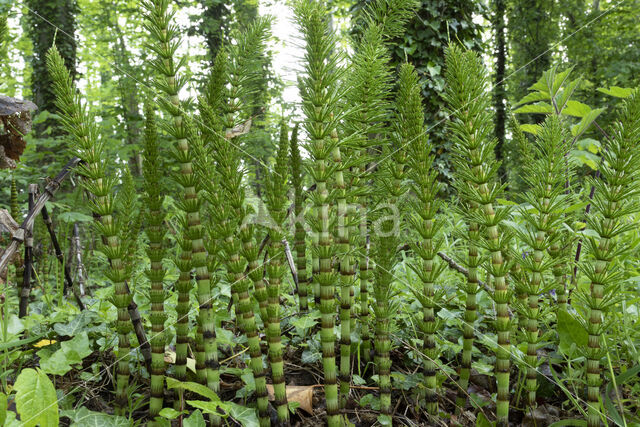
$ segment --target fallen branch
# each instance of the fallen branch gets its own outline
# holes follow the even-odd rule
[[[19,247],[25,241],[26,235],[26,230],[32,227],[36,217],[41,211],[47,201],[53,197],[60,187],[63,180],[70,174],[71,170],[81,162],[80,158],[74,157],[68,162],[53,180],[49,181],[42,193],[35,202],[33,209],[30,209],[20,227],[13,233],[11,242],[0,256],[0,271],[4,271],[8,264]]]

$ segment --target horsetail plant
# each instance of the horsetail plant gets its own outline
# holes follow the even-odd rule
[[[380,28],[368,19],[362,35],[357,41],[357,46],[352,57],[352,66],[348,80],[350,87],[347,96],[350,104],[355,106],[354,111],[348,116],[345,124],[347,131],[354,139],[354,155],[357,159],[357,173],[352,174],[351,188],[358,204],[359,228],[357,238],[358,253],[360,318],[361,354],[365,362],[371,361],[371,343],[369,325],[369,286],[374,274],[369,265],[369,224],[367,216],[367,209],[370,204],[371,192],[369,185],[372,159],[369,152],[379,141],[379,137],[384,130],[384,122],[388,115],[392,76],[389,67],[389,57],[387,49],[383,44]]]
[[[146,209],[144,216],[145,224],[145,230],[149,243],[146,251],[150,261],[150,268],[145,273],[150,282],[149,298],[151,303],[151,313],[150,317],[152,332],[151,340],[152,352],[151,377],[151,395],[149,407],[149,416],[152,421],[156,418],[163,407],[164,383],[165,368],[164,353],[165,341],[164,326],[167,316],[164,310],[165,293],[164,288],[164,280],[166,272],[162,264],[165,252],[164,239],[166,231],[164,225],[165,213],[162,206],[164,197],[162,193],[161,174],[163,167],[160,155],[155,120],[155,113],[150,103],[145,103],[145,120],[143,160],[144,198]]]
[[[621,289],[624,275],[619,266],[618,260],[630,252],[630,247],[621,241],[622,236],[636,227],[634,223],[627,221],[630,215],[640,210],[638,199],[640,192],[640,96],[636,90],[625,100],[620,118],[612,127],[607,148],[602,154],[603,161],[600,167],[600,179],[588,177],[588,182],[596,188],[592,202],[594,210],[587,218],[587,225],[597,236],[589,236],[585,238],[586,247],[591,258],[589,262],[580,263],[580,268],[590,282],[590,287],[576,292],[585,309],[583,323],[589,336],[586,350],[586,375],[588,391],[588,412],[587,423],[588,427],[596,427],[601,425],[601,398],[600,387],[602,381],[600,363],[603,356],[602,341],[607,339],[606,334],[611,322],[608,315],[612,307],[621,301],[622,297]]]
[[[303,222],[304,210],[303,178],[302,169],[302,157],[301,159],[298,143],[298,136],[299,124],[296,124],[291,133],[290,144],[291,181],[294,192],[294,235],[296,258],[296,268],[298,276],[298,289],[299,307],[300,313],[307,313],[309,309],[308,303],[309,285],[309,280],[307,272],[306,239],[306,233]]]
[[[345,150],[340,147],[345,145],[345,140],[338,142],[338,133],[335,128],[331,133],[330,137],[333,143],[332,158],[335,165],[334,181],[337,216],[334,235],[337,252],[338,269],[340,280],[340,383],[339,398],[340,408],[345,409],[351,385],[351,302],[355,272],[352,254],[351,241],[349,234],[352,219],[349,210],[348,201],[350,197],[348,186],[349,176],[349,162],[345,157]]]
[[[331,157],[334,149],[340,141],[331,137],[342,117],[338,109],[342,95],[339,85],[339,79],[343,73],[338,63],[339,57],[335,50],[336,38],[330,31],[327,13],[324,3],[299,0],[294,5],[296,21],[306,42],[304,76],[299,78],[299,84],[302,100],[302,109],[305,117],[304,127],[309,139],[306,148],[310,155],[307,171],[316,184],[316,189],[310,196],[314,206],[316,218],[310,222],[314,233],[314,245],[313,250],[318,260],[318,272],[314,274],[314,281],[319,285],[321,321],[321,341],[323,360],[327,420],[330,427],[340,426],[339,404],[336,373],[334,320],[335,312],[335,289],[338,278],[332,267],[332,260],[335,254],[335,248],[331,243],[330,225],[331,183],[336,167]]]
[[[193,151],[190,147],[189,135],[194,133],[187,128],[188,120],[181,108],[179,92],[186,82],[180,74],[180,70],[184,64],[184,59],[175,62],[175,53],[179,43],[179,30],[172,22],[173,13],[169,11],[169,0],[153,0],[143,2],[143,6],[146,10],[146,26],[154,41],[148,45],[158,56],[151,64],[159,76],[154,82],[158,90],[166,96],[159,99],[161,105],[172,118],[172,123],[166,123],[165,128],[174,140],[173,155],[180,165],[179,172],[173,175],[173,180],[182,187],[178,205],[184,215],[182,219],[184,231],[182,237],[181,248],[189,250],[188,239],[191,243],[191,253],[187,252],[183,254],[177,264],[181,271],[180,277],[177,283],[178,291],[183,296],[182,303],[187,302],[188,313],[188,293],[191,286],[190,275],[191,268],[195,268],[198,293],[199,312],[198,323],[204,345],[207,384],[212,390],[216,388],[215,355],[217,351],[215,340],[215,323],[211,300],[210,277],[207,264],[207,256],[203,240],[205,232],[200,219],[201,200],[199,196],[199,186],[193,163]],[[179,379],[184,380],[186,373],[186,331],[183,323],[177,338],[180,348],[180,354],[176,351],[176,369]],[[186,262],[190,254],[190,265]],[[178,315],[186,316],[186,312]]]
[[[486,270],[490,274],[493,287],[492,297],[495,302],[496,310],[495,328],[498,340],[496,355],[497,406],[496,410],[498,426],[507,426],[509,409],[510,343],[509,339],[511,326],[509,314],[509,304],[512,293],[506,280],[512,265],[507,260],[508,241],[509,235],[503,228],[503,223],[510,213],[507,207],[496,208],[496,198],[505,188],[496,181],[496,175],[499,165],[493,154],[496,142],[493,138],[493,118],[490,111],[491,97],[487,89],[488,82],[487,73],[476,53],[452,45],[446,50],[446,78],[447,86],[444,97],[447,102],[451,120],[448,127],[453,143],[454,163],[456,167],[456,178],[455,183],[462,198],[470,207],[476,205],[477,209],[469,209],[467,222],[478,223],[484,230],[486,238],[479,241],[478,245],[485,248],[490,254],[490,262],[486,262]],[[475,300],[466,307],[475,307]],[[460,384],[462,390],[467,385]]]
[[[540,305],[540,297],[555,287],[555,283],[545,281],[544,276],[553,269],[556,260],[547,253],[559,234],[555,231],[562,225],[564,208],[572,204],[572,193],[566,193],[565,182],[571,177],[566,175],[573,169],[565,170],[565,156],[567,152],[566,136],[560,118],[556,116],[549,116],[541,126],[531,150],[532,162],[524,165],[524,181],[529,190],[523,194],[521,207],[519,212],[524,221],[524,226],[516,231],[519,238],[526,246],[527,253],[521,257],[516,257],[522,268],[520,276],[513,276],[516,290],[520,289],[526,297],[518,306],[524,322],[519,325],[524,331],[525,340],[527,344],[526,365],[526,389],[528,393],[528,404],[533,411],[536,404],[538,362],[537,351],[542,338],[539,334],[539,322],[548,310]]]
[[[118,349],[116,384],[116,412],[122,416],[125,412],[128,404],[129,364],[129,354],[130,350],[129,335],[131,328],[130,316],[127,308],[133,298],[125,284],[131,272],[126,268],[126,242],[121,241],[121,231],[114,216],[114,189],[116,180],[107,174],[108,163],[105,159],[104,142],[98,138],[98,129],[95,121],[82,103],[63,60],[55,46],[47,52],[47,68],[53,82],[53,88],[56,98],[56,105],[60,111],[62,126],[72,138],[72,146],[76,156],[82,160],[82,164],[78,167],[78,171],[83,178],[82,185],[94,198],[91,203],[91,210],[100,219],[95,224],[98,231],[106,239],[102,250],[110,261],[110,267],[105,274],[114,284],[114,294],[111,300],[117,310]]]
[[[217,135],[218,139],[214,153],[221,186],[227,200],[226,219],[220,223],[219,235],[221,239],[221,247],[224,253],[229,282],[235,295],[234,303],[239,326],[247,337],[251,362],[251,367],[255,382],[258,411],[261,426],[271,425],[268,410],[268,397],[260,343],[250,292],[250,283],[245,274],[245,268],[249,267],[249,273],[253,278],[258,269],[258,251],[254,235],[255,226],[245,222],[252,209],[244,203],[245,191],[242,181],[243,176],[237,136],[233,134],[233,127],[242,117],[237,114],[246,112],[246,107],[240,101],[251,93],[252,76],[248,71],[263,49],[270,23],[269,19],[257,19],[239,38],[237,44],[229,47],[230,53],[225,66],[228,85],[226,92],[223,96],[222,107],[224,114],[223,125],[226,129],[224,135]],[[260,270],[258,280],[254,280],[254,285],[265,287]]]
[[[266,41],[270,34],[271,18],[258,17],[251,24],[237,39],[237,43],[229,46],[230,60],[226,69],[227,80],[229,84],[224,105],[223,104],[225,133],[230,144],[239,145],[243,134],[236,135],[233,130],[237,126],[251,126],[251,117],[248,117],[252,106],[245,102],[256,93],[257,67],[262,61]],[[268,321],[268,297],[259,258],[259,248],[256,242],[256,225],[248,221],[243,221],[241,225],[240,238],[243,244],[241,253],[248,263],[248,275],[253,284],[255,297],[258,301],[260,308],[260,314],[266,328]],[[239,150],[237,146],[234,152],[239,155]]]
[[[207,207],[210,220],[206,224],[206,232],[205,247],[208,255],[207,262],[210,278],[211,290],[217,288],[221,278],[220,272],[222,265],[221,242],[222,236],[220,232],[226,225],[228,220],[228,207],[224,200],[224,196],[220,186],[220,176],[217,171],[213,154],[219,145],[220,137],[223,130],[222,117],[215,113],[221,110],[225,91],[224,87],[226,83],[225,70],[227,58],[225,49],[221,48],[216,56],[203,94],[199,99],[198,106],[201,120],[199,124],[200,138],[194,138],[194,153],[196,157],[195,168],[202,184],[204,195],[208,203]],[[209,361],[213,378],[212,384],[214,392],[218,393],[220,388],[220,381],[218,353],[215,350],[213,360]],[[212,422],[217,425],[220,421],[213,416]]]
[[[412,214],[410,223],[420,236],[420,241],[411,246],[421,260],[411,266],[421,280],[423,288],[413,291],[423,308],[422,319],[423,346],[425,357],[424,363],[426,394],[426,408],[429,414],[437,416],[438,410],[437,385],[436,374],[439,351],[436,345],[435,337],[441,323],[436,319],[435,309],[439,304],[439,295],[436,291],[436,281],[446,266],[438,261],[437,254],[442,244],[442,237],[438,235],[444,223],[437,216],[443,202],[437,197],[441,187],[437,172],[433,167],[434,158],[424,124],[421,90],[417,73],[411,64],[403,64],[400,68],[397,99],[396,130],[402,143],[407,145],[409,156],[409,176],[412,182],[411,189],[416,196],[410,203]]]
[[[269,228],[268,233],[271,243],[268,262],[266,262],[268,303],[268,321],[265,326],[269,345],[269,359],[271,367],[275,399],[279,424],[284,425],[289,425],[289,410],[287,402],[280,321],[281,306],[280,308],[281,285],[287,268],[284,244],[288,203],[288,154],[289,144],[287,127],[283,121],[280,128],[280,139],[277,151],[275,167],[267,175],[267,179],[265,183],[266,191],[266,203],[273,223]]]
[[[374,349],[380,389],[380,422],[385,425],[392,423],[391,380],[391,362],[390,354],[392,346],[391,330],[397,308],[393,301],[391,286],[394,277],[393,272],[397,262],[397,249],[399,245],[400,225],[400,207],[401,199],[408,189],[404,182],[407,174],[407,157],[406,142],[388,130],[382,136],[380,155],[382,159],[388,158],[392,160],[378,165],[378,169],[374,173],[378,188],[373,197],[371,217],[373,222],[372,233],[373,248],[370,256],[374,262],[373,289],[375,303],[373,309],[375,316],[375,330]],[[402,103],[407,102],[403,98]]]

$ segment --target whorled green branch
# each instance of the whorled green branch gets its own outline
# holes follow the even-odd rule
[[[496,208],[496,199],[505,188],[496,179],[499,162],[495,161],[494,150],[497,141],[493,138],[493,119],[491,111],[491,97],[488,89],[488,76],[480,59],[473,51],[464,51],[456,46],[450,46],[447,50],[446,60],[447,68],[445,73],[447,86],[444,97],[448,104],[448,110],[451,119],[447,127],[453,143],[452,149],[455,167],[455,185],[466,208],[466,218],[470,232],[475,232],[476,223],[484,228],[485,238],[469,244],[482,247],[490,253],[490,261],[485,267],[492,278],[494,291],[492,295],[496,308],[495,327],[499,344],[496,350],[497,410],[497,426],[508,426],[508,420],[510,393],[509,388],[511,346],[510,341],[511,322],[509,315],[509,304],[512,293],[507,280],[511,265],[507,256],[509,234],[504,232],[503,222],[510,214],[508,207]],[[475,307],[475,296],[469,305]]]
[[[166,250],[164,243],[166,228],[164,224],[165,212],[162,206],[164,198],[161,179],[164,165],[160,156],[155,120],[155,113],[149,102],[145,106],[145,129],[143,141],[143,176],[144,200],[146,208],[144,214],[145,231],[149,242],[146,251],[150,261],[150,267],[145,273],[150,282],[149,296],[151,305],[151,312],[150,317],[152,332],[151,340],[152,352],[151,377],[151,395],[149,407],[149,416],[152,421],[163,407],[165,364],[164,358],[165,342],[164,326],[167,316],[164,310],[164,304],[166,296],[164,289],[164,280],[166,271],[162,263]]]
[[[96,228],[104,238],[105,243],[102,250],[110,261],[110,267],[105,274],[114,284],[114,294],[111,301],[117,309],[118,352],[117,357],[116,392],[116,412],[123,415],[128,405],[129,363],[130,344],[128,335],[131,330],[130,316],[127,308],[132,299],[125,282],[130,277],[130,271],[127,267],[127,242],[121,242],[121,231],[114,216],[114,189],[116,182],[114,178],[108,175],[106,157],[104,153],[104,143],[98,136],[98,129],[95,121],[82,103],[62,58],[54,45],[47,54],[47,66],[54,85],[53,89],[56,96],[56,105],[60,112],[60,119],[65,130],[72,137],[72,147],[75,153],[83,162],[78,168],[79,174],[83,177],[82,185],[94,198],[90,204],[94,214],[100,218],[100,222],[96,223]]]

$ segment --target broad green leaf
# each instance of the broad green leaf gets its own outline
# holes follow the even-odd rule
[[[91,346],[86,332],[82,332],[71,339],[72,340],[61,342],[61,349],[70,357],[77,357],[79,362],[83,359],[88,356],[92,353]]]
[[[72,364],[78,362],[69,360],[66,354],[61,350],[51,353],[47,348],[37,353],[40,358],[40,367],[45,373],[62,376],[68,373],[72,368]]]
[[[17,420],[16,419],[16,413],[12,411],[7,411],[7,416],[3,424],[3,427],[22,427],[23,425],[21,421]]]
[[[197,383],[191,382],[182,382],[177,380],[173,378],[168,377],[166,378],[167,384],[167,388],[172,389],[177,389],[188,390],[198,394],[209,399],[213,402],[220,402],[218,395],[206,386]]]
[[[229,414],[235,420],[241,423],[245,427],[258,427],[259,425],[258,417],[257,417],[255,409],[244,406],[231,402],[227,402]]]
[[[514,113],[519,114],[529,113],[546,114],[552,114],[553,110],[552,106],[548,103],[544,102],[538,102],[540,103],[525,105],[520,107],[513,111]]]
[[[598,156],[588,151],[578,150],[570,150],[570,156],[578,160],[578,161],[594,170],[597,170],[600,159]]]
[[[159,414],[160,416],[170,420],[176,419],[179,415],[180,416],[181,412],[176,410],[172,408],[167,407],[160,410]]]
[[[551,94],[554,98],[560,89],[565,83],[569,75],[573,69],[573,67],[571,67],[566,70],[559,73],[555,74],[556,68],[555,66],[549,73],[553,77],[553,81],[551,87]]]
[[[19,317],[14,314],[13,314],[9,316],[9,320],[7,323],[7,333],[11,335],[16,335],[24,331],[24,324],[22,320],[18,318]]]
[[[572,127],[571,130],[572,135],[576,138],[580,137],[589,127],[596,119],[605,109],[605,108],[592,109],[587,115],[582,118],[580,122]]]
[[[561,113],[565,115],[581,118],[588,114],[593,110],[589,106],[585,104],[578,101],[573,100],[569,100],[566,105],[565,109]]]
[[[534,135],[537,135],[540,129],[540,125],[530,124],[520,124],[520,129],[524,132],[530,133]]]
[[[205,413],[210,414],[215,414],[219,412],[217,409],[224,405],[219,401],[214,402],[212,401],[190,400],[185,401],[190,405],[201,410]]]
[[[54,324],[54,329],[58,335],[65,336],[74,336],[81,331],[88,325],[96,318],[96,314],[92,311],[84,310],[69,322],[65,324],[63,323],[58,323]]]
[[[572,344],[574,344],[578,347],[587,347],[588,337],[587,331],[583,328],[582,324],[575,319],[572,314],[562,310],[558,310],[557,315],[557,330],[559,337],[559,348],[563,353],[568,355]]]
[[[206,427],[206,423],[201,411],[197,409],[188,417],[189,418],[183,419],[183,427]]]
[[[57,427],[59,423],[58,406],[58,402],[56,392],[52,383],[45,373],[38,369],[38,370],[27,368],[20,373],[15,383],[14,388],[16,391],[15,402],[17,411],[23,423],[24,427],[34,427],[38,425],[41,427]]]
[[[604,88],[599,88],[597,89],[598,91],[607,95],[619,98],[626,98],[630,96],[632,94],[633,90],[632,88],[625,88],[617,86],[612,86],[608,89]]]
[[[558,94],[556,98],[556,104],[561,112],[565,108],[567,103],[581,82],[583,78],[578,78],[574,80],[565,85],[565,86]]]
[[[495,200],[501,205],[510,206],[516,206],[519,204],[515,202],[510,200],[499,198]]]
[[[126,418],[119,416],[111,415],[104,413],[92,411],[84,407],[82,407],[76,410],[63,410],[60,415],[69,418],[71,421],[71,427],[128,427],[130,424]]]
[[[515,106],[519,106],[525,104],[533,102],[546,101],[550,100],[550,97],[548,93],[540,92],[531,92],[521,99]]]
[[[82,332],[70,340],[61,343],[61,348],[52,354],[48,349],[44,349],[36,353],[41,357],[40,366],[43,371],[50,374],[59,375],[64,375],[72,369],[72,365],[81,363],[83,359],[92,353],[89,340],[86,332]]]

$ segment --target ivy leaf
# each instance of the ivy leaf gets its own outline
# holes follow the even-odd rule
[[[391,426],[392,424],[392,420],[391,416],[382,414],[381,414],[377,417],[377,421],[381,424],[379,425],[387,426]]]
[[[51,381],[43,371],[29,368],[22,370],[15,383],[14,388],[17,392],[15,398],[17,412],[23,422],[23,427],[34,427],[39,424],[42,427],[57,427],[59,423],[58,406],[58,402],[55,389]]]
[[[581,323],[577,320],[569,313],[562,310],[558,310],[557,315],[558,322],[557,323],[557,330],[559,338],[559,349],[565,354],[569,355],[572,344],[575,344],[578,348],[587,346],[588,336]]]
[[[302,317],[291,321],[290,323],[297,328],[304,330],[308,329],[312,327],[318,323],[315,319],[309,316],[305,317]]]
[[[130,425],[128,421],[125,417],[111,415],[99,412],[91,411],[84,407],[82,407],[76,410],[65,410],[61,411],[61,416],[69,418],[71,421],[71,427],[125,427]]]
[[[203,416],[201,411],[197,409],[187,418],[183,420],[183,426],[186,427],[206,427],[206,424]]]
[[[240,423],[245,427],[259,427],[259,422],[256,413],[255,409],[240,405],[232,402],[227,402],[228,410],[232,418]]]
[[[81,363],[83,359],[92,353],[91,346],[86,332],[82,332],[81,334],[77,335],[72,339],[61,343],[61,348],[52,354],[49,349],[43,349],[37,353],[41,358],[40,365],[42,370],[47,373],[57,375],[64,375],[72,369],[72,365]]]
[[[63,323],[54,323],[54,329],[58,335],[63,336],[69,336],[73,337],[80,331],[81,331],[94,320],[96,316],[94,312],[84,310],[69,322],[65,324]]]

